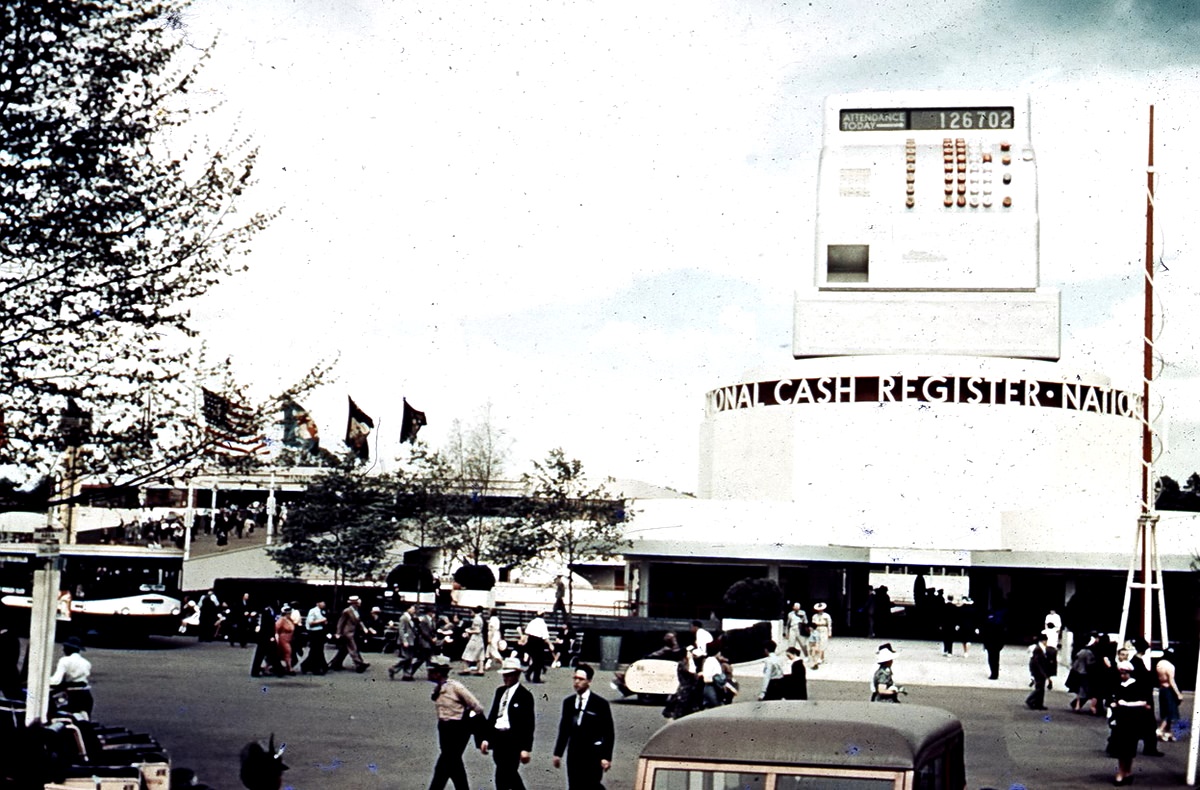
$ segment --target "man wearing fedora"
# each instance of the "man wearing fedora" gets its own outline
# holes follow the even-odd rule
[[[360,597],[352,594],[347,600],[347,605],[339,617],[336,627],[336,635],[338,648],[333,659],[330,663],[329,668],[336,671],[344,669],[344,660],[348,656],[352,659],[356,672],[365,672],[370,665],[362,659],[357,644],[357,640],[363,628],[361,616],[358,611],[361,601]]]
[[[499,672],[503,683],[495,692],[493,703],[487,718],[487,725],[480,738],[479,747],[484,756],[491,752],[496,767],[495,774],[496,790],[526,790],[519,773],[520,766],[530,761],[535,729],[534,700],[532,693],[519,683],[524,667],[516,657],[504,658]]]

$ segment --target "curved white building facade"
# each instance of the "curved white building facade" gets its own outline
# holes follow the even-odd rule
[[[1104,376],[1071,374],[1052,362],[934,355],[829,357],[793,361],[790,365],[754,371],[737,382],[706,394],[706,418],[701,428],[700,497],[713,499],[760,500],[795,503],[796,532],[809,534],[799,542],[851,546],[971,550],[1062,551],[1099,550],[1125,552],[1140,508],[1140,396],[1112,388]]]

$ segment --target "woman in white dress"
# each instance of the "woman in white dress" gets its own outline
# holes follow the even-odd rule
[[[503,661],[502,653],[504,645],[501,622],[497,613],[493,610],[490,614],[487,624],[487,643],[486,654],[483,668],[484,672],[489,669],[494,661],[499,666]]]
[[[812,661],[812,668],[817,669],[826,659],[826,651],[828,643],[832,635],[832,617],[826,612],[827,606],[822,602],[814,605],[814,613],[810,620],[811,629],[809,647],[810,660]]]
[[[468,639],[463,651],[462,658],[467,665],[465,670],[459,674],[466,675],[483,675],[482,663],[485,655],[485,644],[483,636],[484,624],[482,607],[476,607],[470,625],[466,632]]]

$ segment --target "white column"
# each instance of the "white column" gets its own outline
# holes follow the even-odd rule
[[[25,721],[27,727],[39,720],[45,720],[48,711],[49,697],[49,682],[52,672],[54,652],[57,607],[60,579],[60,572],[58,568],[58,546],[54,543],[51,557],[42,557],[45,567],[35,570],[28,648],[28,690]]]
[[[184,515],[185,529],[184,560],[190,559],[190,549],[195,518],[194,493],[194,486],[193,481],[189,478],[187,489],[187,502]]]
[[[266,503],[267,514],[266,529],[266,545],[271,546],[273,542],[276,504],[276,483],[274,470],[272,470],[270,477],[269,488]]]
[[[1198,657],[1196,686],[1194,684],[1192,718],[1189,736],[1189,744],[1186,774],[1186,785],[1195,786],[1197,782],[1197,761],[1200,754],[1200,710],[1200,704],[1197,704],[1197,699],[1200,695],[1200,659]]]

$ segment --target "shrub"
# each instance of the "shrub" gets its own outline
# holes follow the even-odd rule
[[[485,565],[463,565],[454,572],[454,580],[462,589],[477,590],[492,590],[496,583],[496,577],[491,568]]]
[[[750,627],[726,631],[720,636],[721,652],[731,663],[741,663],[761,659],[763,655],[763,644],[771,638],[771,631],[770,624],[765,622],[759,622]]]
[[[785,596],[778,583],[771,579],[755,578],[748,578],[732,584],[723,596],[721,614],[722,618],[733,618],[774,620],[782,617],[785,609]]]

